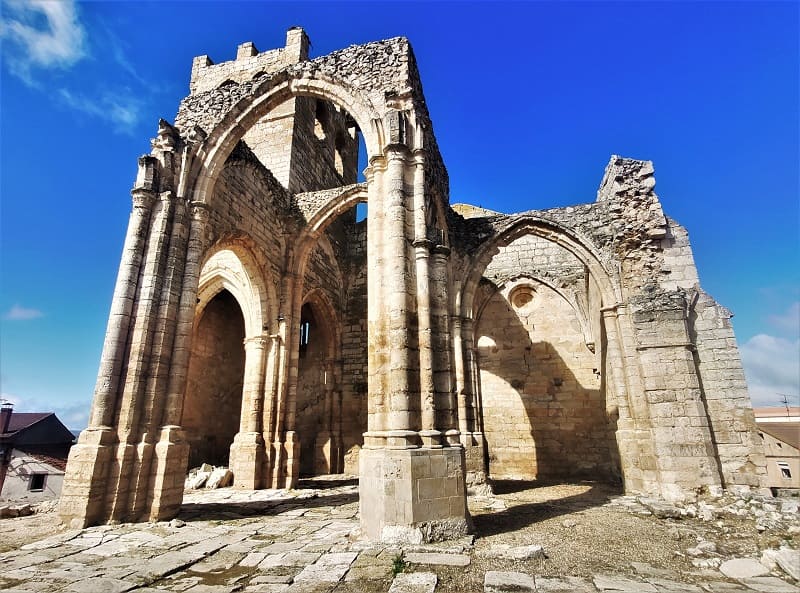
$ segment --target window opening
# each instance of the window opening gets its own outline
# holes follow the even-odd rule
[[[310,337],[310,332],[314,319],[312,310],[309,304],[304,304],[301,310],[300,329],[299,327],[300,335],[299,346],[300,356],[304,356],[308,348]]]
[[[366,202],[359,202],[356,207],[356,222],[360,222],[367,219],[368,215],[368,207]]]
[[[44,489],[47,474],[41,473],[36,473],[31,475],[29,485],[29,491],[43,491]]]
[[[781,477],[785,479],[791,479],[792,476],[789,464],[786,462],[777,462],[778,467],[781,472]]]
[[[324,121],[326,117],[324,104],[320,101],[317,101],[315,108],[315,116],[314,133],[317,139],[324,142],[326,139],[326,135],[324,125]]]

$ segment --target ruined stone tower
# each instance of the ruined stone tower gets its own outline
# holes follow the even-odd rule
[[[507,215],[449,203],[447,173],[439,153],[411,47],[404,37],[370,43],[309,60],[306,32],[292,28],[285,47],[260,53],[251,42],[240,45],[236,60],[215,65],[206,55],[194,59],[189,90],[172,125],[162,119],[150,154],[140,157],[131,213],[89,423],[71,453],[59,511],[66,522],[79,526],[114,520],[162,520],[179,512],[186,469],[203,461],[230,465],[240,488],[294,487],[302,474],[359,473],[362,529],[368,538],[400,541],[447,538],[467,531],[466,483],[491,478],[590,478],[622,481],[626,490],[679,498],[708,485],[759,487],[764,464],[728,312],[700,289],[686,231],[662,212],[650,163],[612,156],[593,204]],[[357,183],[359,139],[367,149],[366,183]],[[355,215],[358,203],[369,204],[366,221]]]

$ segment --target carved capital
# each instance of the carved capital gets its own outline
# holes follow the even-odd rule
[[[193,201],[190,204],[192,211],[192,215],[194,220],[204,223],[208,221],[210,214],[210,210],[208,206],[205,202]]]
[[[155,192],[151,190],[143,188],[134,188],[131,192],[133,207],[134,209],[150,210],[155,202],[156,198]]]

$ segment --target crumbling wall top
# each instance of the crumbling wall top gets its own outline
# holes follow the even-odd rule
[[[190,82],[190,94],[200,93],[214,89],[226,81],[241,83],[252,78],[255,72],[273,73],[298,62],[308,60],[309,37],[301,27],[292,27],[286,32],[286,47],[260,52],[251,41],[238,45],[236,59],[216,64],[206,55],[195,57],[193,61]]]

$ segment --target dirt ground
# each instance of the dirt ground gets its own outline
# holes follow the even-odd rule
[[[788,542],[796,548],[800,536],[781,530],[757,531],[755,520],[736,516],[705,522],[695,518],[663,519],[626,510],[611,502],[621,494],[615,488],[601,483],[547,484],[508,482],[495,484],[495,496],[470,498],[469,507],[474,522],[475,538],[471,564],[465,568],[408,566],[409,570],[435,570],[440,579],[436,591],[457,593],[482,592],[485,571],[490,570],[520,571],[545,577],[588,577],[599,574],[641,574],[643,570],[682,582],[701,582],[711,577],[713,569],[694,567],[686,551],[704,539],[717,544],[717,555],[723,558],[748,556],[758,557],[761,551]],[[0,521],[0,552],[11,550],[61,531],[56,512],[50,511],[28,516]],[[486,551],[503,545],[520,546],[532,544],[542,545],[547,558],[519,561],[489,558]],[[635,566],[631,563],[643,563],[650,567]]]

